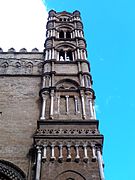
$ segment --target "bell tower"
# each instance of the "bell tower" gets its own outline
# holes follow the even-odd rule
[[[79,11],[75,11],[71,13],[65,11],[61,12],[56,12],[52,9],[49,13],[48,20],[46,27],[46,39],[45,44],[43,69],[42,78],[42,86],[40,92],[39,92],[41,100],[41,114],[37,124],[37,130],[34,135],[35,163],[35,172],[34,176],[36,180],[104,180],[103,165],[102,154],[103,138],[98,129],[99,122],[96,118],[95,108],[94,106],[95,94],[92,88],[92,77],[90,73],[90,65],[87,58],[86,41],[84,37],[83,26]]]

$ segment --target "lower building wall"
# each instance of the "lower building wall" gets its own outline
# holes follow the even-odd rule
[[[98,169],[98,164],[99,163],[95,162],[88,161],[87,163],[83,162],[75,163],[77,162],[61,162],[63,163],[55,162],[48,162],[42,163],[42,167],[41,180],[100,180]]]
[[[25,174],[28,174],[29,161],[28,154],[31,147],[33,143],[33,135],[36,130],[37,125],[37,121],[39,118],[40,107],[40,103],[39,92],[41,84],[41,77],[31,76],[30,77],[26,76],[0,76],[0,137],[1,135],[0,142],[0,159],[6,160],[13,163],[25,172]]]

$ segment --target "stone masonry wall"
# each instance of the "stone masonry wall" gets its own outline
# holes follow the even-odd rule
[[[36,130],[37,126],[37,121],[40,115],[40,102],[39,93],[41,86],[41,77],[42,67],[41,65],[43,61],[43,54],[39,53],[0,53],[0,159],[6,160],[14,164],[24,171],[27,176],[28,172],[29,162],[28,154],[31,147],[33,143],[33,135]]]

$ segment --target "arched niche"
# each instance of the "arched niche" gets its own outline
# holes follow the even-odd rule
[[[59,81],[55,84],[57,90],[58,89],[64,89],[62,90],[66,89],[65,90],[67,89],[74,90],[78,88],[79,86],[78,82],[75,81],[71,79],[63,79]]]
[[[0,160],[0,178],[3,178],[3,180],[18,180],[16,179],[21,180],[26,180],[26,176],[22,170],[18,167],[12,163],[4,160]]]
[[[68,171],[64,171],[58,175],[55,179],[56,180],[86,180],[86,178],[78,172],[71,170],[66,170]]]

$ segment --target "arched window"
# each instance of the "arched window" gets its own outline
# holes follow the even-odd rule
[[[71,38],[71,34],[68,30],[66,33],[66,38]]]
[[[68,61],[72,61],[73,59],[72,55],[72,51],[70,49],[68,52],[67,50],[66,60]]]
[[[64,38],[64,32],[61,30],[59,34],[59,38]]]

